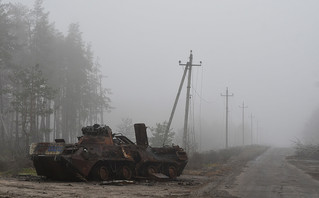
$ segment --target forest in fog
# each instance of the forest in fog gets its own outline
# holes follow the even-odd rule
[[[220,9],[209,4],[200,4],[204,10],[205,15],[194,18],[191,24],[200,27],[196,34],[180,28],[188,26],[190,16],[181,19],[174,9],[180,6],[177,1],[173,4],[131,3],[124,7],[120,2],[79,3],[79,8],[72,13],[68,12],[71,2],[67,3],[60,14],[60,3],[38,0],[19,3],[10,3],[0,0],[0,153],[13,154],[25,154],[31,142],[52,141],[56,138],[63,138],[67,142],[76,142],[83,126],[99,123],[110,125],[114,132],[120,132],[134,140],[133,123],[138,122],[145,122],[149,128],[148,132],[151,146],[160,146],[182,73],[177,60],[187,61],[188,51],[193,48],[196,62],[203,60],[203,66],[194,70],[191,98],[192,110],[189,119],[189,136],[191,147],[198,151],[225,148],[225,97],[221,95],[227,85],[235,96],[230,98],[229,142],[230,146],[241,146],[244,135],[246,144],[275,144],[283,146],[290,146],[297,140],[314,145],[319,142],[318,124],[319,112],[316,97],[318,92],[317,45],[313,40],[315,33],[311,28],[316,23],[307,12],[288,15],[282,18],[292,23],[282,27],[285,21],[265,17],[273,7],[258,7],[263,12],[252,21],[234,17],[241,14],[250,19],[255,13],[249,9],[231,17],[229,13],[238,8],[218,3],[226,7],[227,12],[216,12]],[[180,101],[167,143],[181,145],[183,136],[184,101]],[[302,33],[306,36],[300,40],[301,45],[289,46],[295,42],[295,36]],[[241,104],[244,100],[248,107],[243,120]],[[256,26],[260,20],[277,28],[266,28],[269,26]],[[164,17],[156,6],[170,10]],[[82,23],[70,23],[67,30],[59,30],[75,19]],[[281,8],[287,8],[283,3],[274,14],[281,16]],[[136,8],[151,6],[144,14]],[[225,27],[216,16],[225,18]],[[93,39],[94,47],[83,38]],[[108,85],[102,84],[107,74]],[[110,88],[114,91],[111,104]],[[183,8],[179,13],[189,9],[185,4]],[[96,54],[105,55],[100,61]],[[103,16],[99,18],[91,12],[95,12]],[[250,36],[250,28],[257,32]],[[289,39],[285,39],[285,32],[289,32]],[[237,28],[238,23],[248,28]],[[83,14],[88,5],[93,6]],[[304,20],[310,22],[304,28]],[[68,15],[77,15],[73,18]]]
[[[24,153],[28,148],[30,142],[51,141],[55,138],[63,138],[68,142],[74,142],[79,135],[82,126],[100,122],[103,118],[103,111],[110,110],[109,90],[103,87],[101,83],[103,76],[100,71],[100,66],[98,58],[94,56],[91,46],[82,39],[80,27],[77,23],[70,24],[66,35],[62,34],[49,19],[49,13],[44,10],[41,0],[37,0],[32,8],[27,7],[21,4],[8,4],[0,1],[0,100],[0,153]]]

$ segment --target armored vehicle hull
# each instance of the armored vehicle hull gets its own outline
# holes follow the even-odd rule
[[[57,139],[55,143],[35,143],[30,146],[30,155],[38,175],[58,180],[70,180],[74,181],[81,180],[98,180],[102,181],[116,179],[149,178],[153,178],[158,174],[163,174],[172,179],[181,175],[183,170],[187,163],[187,156],[183,149],[178,146],[168,146],[156,148],[149,147],[147,137],[145,124],[134,124],[136,139],[136,144],[124,136],[119,134],[113,134],[111,129],[107,126],[96,125],[82,128],[83,136],[79,137],[78,143],[72,144],[66,144],[63,139]]]

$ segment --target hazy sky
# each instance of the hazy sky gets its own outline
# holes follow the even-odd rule
[[[119,123],[121,118],[131,117],[134,122],[144,122],[148,125],[154,126],[156,122],[168,120],[182,74],[182,67],[178,65],[178,61],[187,62],[189,55],[189,51],[193,50],[194,62],[202,61],[204,65],[193,69],[193,86],[198,94],[193,91],[195,121],[201,118],[203,123],[225,122],[225,105],[224,98],[220,96],[227,86],[235,96],[229,99],[231,128],[241,124],[241,110],[239,106],[244,100],[248,107],[245,118],[249,124],[248,116],[252,113],[259,122],[263,143],[288,143],[298,137],[314,108],[319,107],[319,66],[319,1],[315,0],[221,0],[198,1],[176,0],[140,0],[130,1],[116,0],[112,1],[102,0],[53,0],[44,2],[45,9],[50,12],[50,20],[55,22],[56,28],[66,33],[69,23],[79,22],[85,40],[91,42],[96,56],[99,56],[104,75],[108,76],[104,81],[105,86],[112,90],[112,105],[116,108],[106,115],[107,124],[114,128]],[[175,130],[182,128],[185,94],[185,87],[172,125]],[[34,1],[28,0],[10,1],[32,6]],[[203,100],[198,98],[201,92]]]

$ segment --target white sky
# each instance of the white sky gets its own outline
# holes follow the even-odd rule
[[[104,75],[108,76],[104,81],[106,87],[112,89],[112,104],[116,109],[105,115],[106,123],[115,129],[121,118],[131,117],[134,122],[143,122],[151,126],[168,119],[183,72],[177,61],[187,62],[189,50],[193,50],[194,62],[203,61],[203,67],[193,69],[193,85],[206,101],[200,102],[199,96],[192,96],[196,101],[194,107],[196,119],[201,118],[203,123],[224,122],[225,99],[220,96],[227,86],[235,96],[229,99],[231,128],[236,128],[241,122],[241,110],[238,106],[244,101],[248,106],[245,118],[249,126],[248,116],[252,113],[259,122],[262,142],[277,144],[282,143],[286,144],[298,137],[314,108],[318,108],[318,94],[319,69],[318,65],[319,55],[319,1],[313,0],[302,1],[298,0],[226,0],[220,1],[214,0],[204,1],[176,0],[172,1],[138,0],[133,1],[115,0],[110,1],[102,0],[46,0],[43,5],[50,14],[50,19],[60,31],[66,32],[69,24],[73,22],[79,22],[85,40],[92,43],[95,55],[100,57]],[[185,94],[184,90],[172,125],[175,130],[182,128]],[[12,1],[27,5],[32,6],[34,1],[29,0]],[[202,107],[201,116],[199,114],[200,103]]]

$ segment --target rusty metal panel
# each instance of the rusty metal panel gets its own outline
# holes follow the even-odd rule
[[[149,145],[148,143],[148,139],[147,135],[146,128],[145,124],[141,123],[137,124],[134,124],[134,125],[136,140],[137,145],[143,146],[147,147]]]
[[[30,154],[41,155],[57,155],[62,153],[64,149],[65,145],[64,143],[40,143],[36,144],[32,144],[30,147]]]

